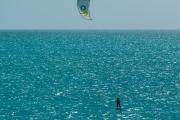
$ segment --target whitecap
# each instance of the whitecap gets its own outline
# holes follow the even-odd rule
[[[54,95],[59,96],[63,94],[63,92],[59,92]]]

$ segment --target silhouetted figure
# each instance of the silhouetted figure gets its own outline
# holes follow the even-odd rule
[[[121,106],[120,99],[118,97],[116,100],[116,107],[118,111],[119,109],[121,113]]]

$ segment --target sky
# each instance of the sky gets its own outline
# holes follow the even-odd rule
[[[88,21],[84,19],[78,14],[77,5],[77,0],[0,0],[0,29],[180,29],[180,0],[91,0],[91,4],[90,8],[91,14],[93,21]]]

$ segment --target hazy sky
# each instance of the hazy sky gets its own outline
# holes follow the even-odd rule
[[[0,0],[0,29],[180,29],[180,0],[91,0],[91,7],[90,5],[92,19],[94,20],[90,21],[85,20],[78,14],[77,7],[77,0]]]

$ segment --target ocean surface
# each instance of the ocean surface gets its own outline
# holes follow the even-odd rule
[[[0,31],[0,120],[180,120],[180,31]],[[120,98],[122,107],[122,113],[116,110],[116,105],[115,101],[118,96]]]

